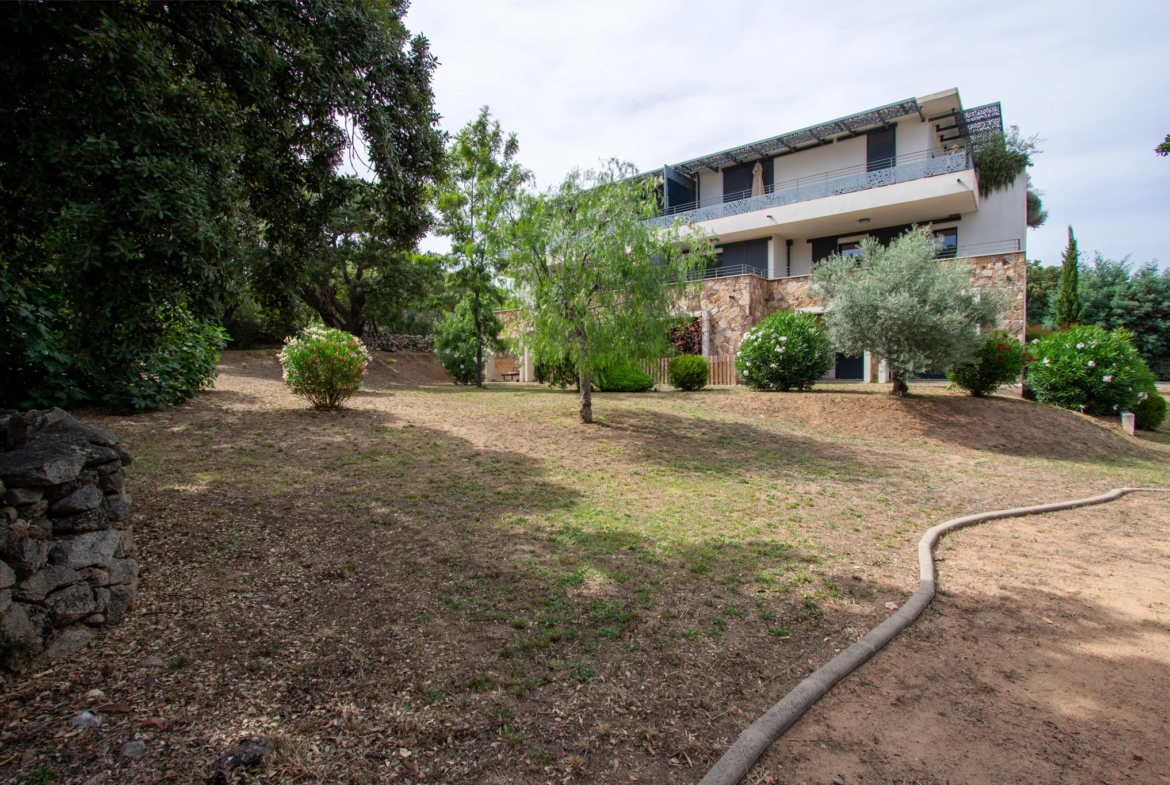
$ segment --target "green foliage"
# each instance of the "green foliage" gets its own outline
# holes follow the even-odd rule
[[[1044,325],[1053,326],[1055,322],[1055,314],[1053,308],[1055,295],[1059,290],[1062,268],[1058,266],[1045,266],[1036,260],[1027,260],[1027,272],[1026,309],[1028,325]]]
[[[691,354],[683,354],[672,358],[669,364],[668,373],[671,385],[681,390],[688,391],[699,390],[706,386],[709,376],[709,363],[702,356]]]
[[[1126,328],[1132,333],[1134,346],[1150,366],[1160,370],[1170,364],[1170,270],[1163,270],[1153,261],[1133,269],[1127,258],[1120,261],[1108,260],[1097,254],[1092,265],[1082,269],[1079,278],[1079,299],[1083,306],[1082,321],[1087,324],[1095,324],[1107,329]]]
[[[782,311],[773,314],[746,333],[737,353],[736,370],[744,384],[756,390],[784,391],[809,389],[833,367],[834,357],[829,339],[816,316],[807,312]]]
[[[561,184],[542,195],[524,198],[521,218],[516,222],[507,273],[512,278],[519,301],[524,344],[541,357],[570,357],[581,380],[581,418],[585,423],[592,420],[589,378],[594,372],[642,358],[662,356],[669,351],[668,330],[676,300],[676,282],[686,281],[693,270],[701,269],[712,255],[710,242],[678,220],[666,228],[649,222],[657,216],[657,186],[651,178],[637,178],[634,166],[612,160],[602,171],[572,171]]]
[[[630,364],[621,364],[600,371],[596,378],[598,389],[603,392],[640,392],[648,390],[654,387],[654,381],[650,375]]]
[[[442,154],[429,85],[434,61],[423,38],[411,38],[401,23],[402,4],[306,0],[289,3],[164,4],[129,2],[66,6],[14,2],[0,7],[0,70],[5,86],[0,114],[0,374],[0,406],[37,406],[115,399],[129,403],[172,402],[177,389],[195,390],[201,382],[175,384],[150,368],[192,354],[191,342],[205,342],[198,355],[213,349],[217,334],[204,329],[179,330],[175,322],[211,323],[224,313],[241,281],[245,245],[267,250],[251,273],[269,308],[296,287],[305,249],[320,241],[319,214],[330,198],[328,185],[356,131],[363,136],[379,180],[383,211],[404,238],[421,236],[429,222],[423,196]]]
[[[1011,126],[1007,134],[997,133],[988,135],[977,140],[974,155],[974,165],[979,182],[980,195],[985,198],[997,191],[1011,187],[1020,174],[1024,173],[1028,167],[1033,165],[1032,156],[1041,152],[1037,147],[1037,137],[1022,138],[1017,126]]]
[[[1155,148],[1156,155],[1157,154],[1164,157],[1170,155],[1170,134],[1167,134],[1165,140]]]
[[[475,307],[473,299],[469,298],[460,301],[453,312],[448,313],[439,326],[435,339],[436,353],[441,364],[451,375],[455,383],[464,385],[477,384],[482,374],[482,366],[477,360],[483,356],[483,351],[503,351],[505,345],[499,338],[503,325],[491,310],[481,313],[478,329],[475,320]]]
[[[1017,382],[1023,371],[1024,364],[1031,360],[1020,341],[1005,331],[996,331],[987,335],[973,362],[957,364],[950,369],[948,377],[954,385],[969,391],[971,395],[979,397],[994,393],[1000,386]]]
[[[370,355],[357,338],[342,330],[315,325],[307,328],[298,335],[287,340],[279,356],[283,369],[284,380],[292,393],[306,397],[315,409],[337,409],[346,400],[359,390],[366,370]]]
[[[314,311],[325,325],[362,337],[370,326],[377,330],[379,318],[385,326],[399,320],[408,307],[419,304],[438,288],[442,279],[442,263],[440,257],[418,254],[402,247],[406,241],[399,235],[396,225],[383,212],[380,186],[353,177],[339,177],[330,187],[332,195],[321,226],[321,242],[306,250],[301,278],[296,290],[299,298]]]
[[[1080,257],[1072,227],[1068,226],[1068,244],[1062,258],[1061,278],[1055,305],[1055,324],[1058,329],[1063,329],[1081,322],[1083,315],[1083,308],[1079,300],[1078,283]]]
[[[1096,326],[1075,326],[1066,331],[1053,333],[1030,346],[1033,362],[1029,367],[1027,379],[1038,401],[1093,414],[1113,414],[1123,411],[1130,411],[1138,404],[1142,390],[1152,384],[1152,377],[1133,346],[1130,333],[1123,329],[1108,331]]]
[[[448,151],[449,171],[436,190],[436,198],[440,219],[438,232],[451,240],[449,290],[469,304],[470,323],[477,337],[475,359],[477,371],[473,376],[475,383],[482,387],[483,347],[498,333],[488,334],[493,308],[502,300],[496,278],[501,271],[506,239],[521,191],[532,175],[516,161],[519,147],[515,133],[505,135],[498,121],[493,121],[487,106],[453,138]]]
[[[1136,427],[1147,430],[1153,430],[1160,427],[1166,418],[1167,410],[1167,403],[1165,398],[1154,389],[1146,389],[1139,394],[1143,396],[1134,410]]]
[[[977,328],[992,328],[998,320],[1005,297],[998,289],[973,287],[973,273],[967,261],[935,259],[935,239],[928,227],[916,227],[884,247],[870,237],[862,242],[862,257],[834,255],[817,266],[812,279],[826,297],[825,328],[835,349],[855,356],[867,351],[887,361],[894,381],[893,393],[904,394],[906,379],[933,368],[945,368],[971,360],[983,342]]]
[[[553,361],[538,360],[534,362],[534,376],[537,382],[544,383],[564,389],[570,386],[576,386],[579,380],[577,375],[576,368],[569,356],[563,356],[557,360]]]
[[[1043,206],[1042,197],[1045,193],[1034,186],[1029,172],[1026,178],[1027,189],[1026,194],[1026,225],[1031,228],[1037,228],[1045,224],[1049,214]]]

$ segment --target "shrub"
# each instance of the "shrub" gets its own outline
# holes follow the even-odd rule
[[[706,386],[709,376],[709,364],[702,356],[686,354],[674,357],[669,364],[668,374],[670,383],[675,387],[684,391],[699,390]]]
[[[737,354],[736,369],[743,383],[757,390],[773,390],[810,389],[814,382],[823,377],[834,364],[834,357],[827,337],[815,315],[805,312],[777,312],[747,332]]]
[[[1002,385],[1012,383],[1018,380],[1023,370],[1024,363],[1030,359],[1019,340],[1004,331],[996,331],[987,336],[974,361],[954,366],[947,374],[953,384],[967,390],[974,396],[983,396],[993,393]]]
[[[669,340],[676,354],[683,355],[700,355],[702,351],[702,325],[700,319],[692,318],[671,328],[669,332]]]
[[[1028,381],[1038,401],[1093,414],[1114,414],[1126,410],[1130,411],[1138,404],[1142,390],[1151,384],[1152,377],[1132,345],[1130,332],[1123,329],[1108,331],[1096,326],[1077,326],[1065,331],[1055,333],[1033,342],[1029,348],[1034,359],[1028,370]]]
[[[285,381],[292,393],[306,397],[315,409],[335,409],[360,388],[369,360],[369,353],[356,337],[341,330],[312,325],[294,337],[287,339],[279,357],[283,367]]]
[[[478,338],[475,328],[470,300],[462,300],[454,311],[445,315],[435,337],[435,347],[439,361],[450,374],[456,384],[470,385],[477,382],[477,354]],[[483,356],[485,360],[489,353],[504,350],[504,343],[497,337],[503,326],[494,314],[489,311],[480,315],[484,336]]]
[[[1025,331],[1025,341],[1029,343],[1047,336],[1052,331],[1040,324],[1027,324]]]
[[[570,386],[579,386],[579,379],[577,369],[570,356],[565,356],[559,361],[548,361],[538,360],[534,362],[534,376],[537,382],[544,383],[564,389]]]
[[[606,369],[598,373],[596,377],[596,383],[599,390],[603,392],[641,392],[651,389],[654,385],[654,381],[648,374],[629,364],[625,364]]]
[[[1134,411],[1136,427],[1148,430],[1152,430],[1160,427],[1166,417],[1168,405],[1164,397],[1155,391],[1142,391],[1138,396],[1146,396],[1139,401]]]

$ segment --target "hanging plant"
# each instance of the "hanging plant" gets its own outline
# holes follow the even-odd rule
[[[1010,187],[1019,175],[1032,165],[1031,156],[1040,152],[1036,145],[1037,137],[1022,138],[1017,126],[1011,126],[1008,134],[998,133],[990,134],[977,139],[974,146],[974,165],[979,181],[980,195],[985,198],[997,191]]]

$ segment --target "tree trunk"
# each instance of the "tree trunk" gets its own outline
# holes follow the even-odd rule
[[[476,355],[476,386],[481,389],[484,387],[483,370],[483,339],[480,315],[480,305],[479,296],[477,293],[474,298],[475,302],[475,306],[473,310],[473,322],[477,340]]]
[[[581,370],[579,374],[580,402],[580,415],[582,423],[591,424],[593,420],[591,397],[591,375],[589,371]]]
[[[890,394],[899,397],[906,397],[909,395],[908,391],[908,387],[901,373],[896,373],[892,375],[892,388]]]

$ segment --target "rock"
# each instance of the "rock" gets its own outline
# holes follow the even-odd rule
[[[110,565],[108,573],[109,576],[108,585],[116,585],[130,583],[139,576],[139,564],[133,559],[113,559]]]
[[[109,587],[109,598],[105,614],[109,623],[117,623],[122,619],[126,612],[134,608],[136,601],[136,582],[132,583]]]
[[[24,537],[11,544],[6,550],[5,559],[19,578],[29,578],[44,565],[53,545],[52,541],[34,540],[27,538],[27,531],[25,530]]]
[[[54,515],[72,515],[96,509],[101,505],[103,494],[95,485],[83,485],[71,494],[53,504],[49,509]]]
[[[114,460],[106,463],[95,465],[90,468],[100,476],[107,476],[121,471],[124,478],[125,474],[123,469],[121,460]]]
[[[37,572],[29,578],[18,583],[13,591],[14,597],[19,600],[30,602],[39,602],[45,599],[48,594],[60,588],[81,581],[81,576],[75,570],[62,566],[47,566]]]
[[[10,608],[12,604],[12,591],[8,589],[0,590],[0,614],[2,614]]]
[[[32,539],[37,540],[48,540],[52,539],[53,531],[53,523],[46,517],[42,516],[32,520],[27,523],[27,536]]]
[[[68,566],[75,569],[93,566],[108,567],[123,540],[123,533],[113,529],[82,534],[71,537],[59,539],[49,553],[48,558],[51,563]]]
[[[50,486],[74,480],[84,464],[84,457],[80,454],[59,449],[53,449],[28,453],[20,452],[0,453],[0,478],[8,485],[35,486]]]
[[[33,488],[18,488],[10,488],[5,494],[3,498],[4,503],[10,506],[17,507],[33,504],[40,501],[44,494],[42,490]]]
[[[104,625],[106,620],[104,615],[101,613],[94,613],[81,620],[81,623],[93,627],[99,627]]]
[[[15,585],[17,579],[16,574],[10,566],[4,562],[0,562],[0,589],[6,589]]]
[[[59,627],[71,624],[95,612],[96,606],[94,595],[88,584],[78,583],[56,591],[48,595],[45,599],[45,604],[52,618],[54,625]]]
[[[60,517],[54,517],[51,522],[53,531],[56,536],[64,536],[91,532],[109,528],[109,520],[106,511],[100,507],[72,515],[64,515]],[[89,489],[98,490],[93,486],[82,486]]]
[[[44,498],[51,503],[63,498],[67,496],[77,489],[80,485],[75,479],[71,481],[51,486],[44,488]]]
[[[100,717],[87,711],[74,716],[70,724],[75,727],[87,728],[98,727],[102,724]]]
[[[41,487],[54,486],[74,480],[85,466],[105,463],[122,458],[114,448],[118,440],[107,432],[83,424],[59,409],[46,412],[30,412],[9,418],[7,440],[13,451],[0,453],[0,479],[9,487]]]
[[[93,587],[103,587],[109,585],[109,575],[108,570],[98,567],[92,567],[78,571],[82,578]]]
[[[144,742],[135,740],[125,743],[122,748],[120,753],[122,757],[131,758],[139,758],[146,754],[147,749]]]
[[[15,507],[10,506],[6,506],[0,509],[0,521],[9,524],[13,523],[20,517]]]
[[[146,656],[140,663],[140,667],[145,668],[161,668],[165,667],[165,661],[157,656]]]
[[[0,661],[10,670],[21,671],[25,669],[33,657],[43,649],[43,638],[40,627],[35,620],[30,618],[27,611],[28,607],[20,603],[13,603],[0,617],[0,638],[6,642]]]
[[[108,588],[97,587],[92,589],[95,600],[95,613],[100,614],[104,614],[108,611],[111,594]]]
[[[839,776],[834,777],[832,781],[832,785],[845,785],[845,778],[841,775],[837,775]]]
[[[18,512],[21,518],[28,520],[44,515],[49,508],[48,502],[43,499],[35,503],[18,508]]]
[[[239,743],[225,754],[215,761],[212,767],[212,780],[216,783],[228,783],[232,781],[232,772],[239,767],[252,767],[260,764],[271,750],[271,743],[265,736],[246,736],[241,739]]]
[[[7,526],[14,536],[16,541],[27,539],[29,538],[29,530],[27,522],[22,519],[18,519]]]
[[[102,690],[94,688],[88,691],[84,696],[87,702],[104,702],[106,699],[106,694]]]
[[[49,665],[71,657],[85,648],[95,638],[95,633],[86,627],[72,626],[63,630],[54,638],[50,641],[49,645],[36,661],[37,666]]]
[[[115,553],[115,557],[122,558],[132,557],[137,553],[136,544],[134,539],[132,527],[128,527],[121,532],[122,541]]]
[[[125,487],[126,481],[126,475],[124,470],[119,467],[118,470],[111,474],[101,476],[98,482],[98,486],[103,492],[120,491]]]
[[[132,506],[129,499],[129,494],[121,493],[119,495],[106,496],[106,516],[109,521],[114,522],[121,522],[130,520],[132,512]]]

